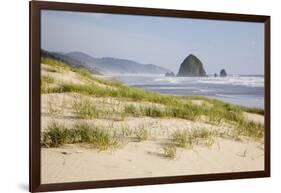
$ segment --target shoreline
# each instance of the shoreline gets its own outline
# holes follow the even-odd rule
[[[199,77],[167,77],[160,75],[134,75],[136,76],[125,74],[126,75],[119,74],[121,75],[109,75],[112,77],[123,82],[123,83],[133,87],[143,89],[148,91],[152,91],[167,95],[186,96],[202,96],[215,99],[222,100],[225,102],[244,107],[264,108],[264,102],[263,100],[264,96],[250,94],[245,96],[237,94],[242,92],[241,91],[233,92],[237,89],[241,90],[245,86],[243,82],[239,81],[237,83],[233,82],[229,82],[229,84],[221,84],[225,80],[239,78],[235,76],[221,77],[209,77],[205,78]],[[220,88],[224,86],[229,87],[226,93]],[[249,84],[250,84],[248,89],[255,89],[254,84],[253,86],[250,80]],[[247,77],[248,78],[257,77],[252,75]],[[218,82],[218,84],[211,82],[213,81]],[[262,78],[259,75],[258,78]],[[186,81],[182,80],[186,79]],[[256,89],[260,89],[258,87]]]

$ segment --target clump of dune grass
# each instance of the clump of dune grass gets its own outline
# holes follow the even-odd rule
[[[49,91],[52,92],[61,92],[59,93],[67,92],[71,92],[78,93],[86,95],[97,96],[103,97],[107,96],[112,97],[118,97],[118,91],[115,89],[104,87],[98,86],[98,85],[94,83],[90,83],[81,85],[82,84],[68,83],[62,83],[59,88],[56,88],[52,90]]]
[[[154,105],[154,107],[152,104],[151,106],[145,107],[141,110],[143,111],[145,116],[152,117],[162,117],[166,116],[165,112],[158,107]]]
[[[135,132],[136,137],[138,141],[143,141],[148,140],[152,137],[151,136],[150,132],[146,129],[145,129],[144,125],[140,125],[139,127]]]
[[[209,146],[213,145],[213,144],[215,140],[216,135],[217,137],[217,133],[209,129],[205,128],[196,128],[198,129],[193,129],[190,134],[192,141],[193,144],[201,144]]]
[[[73,104],[73,107],[75,111],[79,118],[85,119],[98,118],[99,116],[99,112],[96,107],[95,107],[90,99],[81,97],[77,99],[76,99]]]
[[[241,109],[245,111],[245,112],[257,114],[262,115],[264,115],[264,109],[258,108],[253,108],[245,107],[241,107]]]
[[[121,135],[124,137],[132,136],[133,134],[133,130],[127,126],[122,125],[121,128]]]
[[[54,122],[47,127],[47,130],[42,133],[43,134],[42,141],[42,145],[46,147],[58,147],[68,142],[68,132],[67,128],[64,125]]]
[[[179,118],[190,120],[194,121],[195,120],[201,115],[204,113],[203,111],[199,109],[200,108],[194,105],[190,105],[186,104],[185,105],[181,105],[177,106],[168,107],[166,112],[167,114],[167,116]]]
[[[41,93],[48,93],[49,91],[48,83],[44,81],[41,81],[40,83],[40,87]]]
[[[46,147],[59,147],[65,144],[83,143],[87,143],[88,144],[92,147],[101,150],[105,150],[113,148],[118,146],[119,142],[118,138],[103,128],[101,128],[94,126],[89,125],[84,123],[75,125],[73,128],[66,128],[64,125],[53,122],[47,128],[43,133],[42,141],[42,145]]]
[[[176,157],[177,150],[175,146],[173,145],[164,145],[166,146],[162,146],[163,153],[164,157],[168,158],[169,159],[175,159]]]
[[[69,65],[66,63],[60,60],[55,59],[48,57],[41,57],[41,63],[51,66],[57,71],[59,72],[64,71],[69,71],[70,69],[70,65]]]
[[[179,130],[175,131],[172,135],[172,143],[176,145],[175,146],[183,148],[190,148],[193,144],[192,145],[192,141],[191,137],[187,131],[184,131]]]
[[[48,75],[45,75],[41,77],[41,87],[40,85],[41,89],[41,93],[48,93],[50,85],[51,83],[52,85],[55,81],[54,78]]]
[[[127,115],[140,116],[140,113],[137,107],[131,104],[129,105],[124,105],[124,113],[129,114]]]
[[[217,136],[215,132],[208,130],[210,129],[202,128],[197,128],[195,129],[190,130],[192,131],[179,130],[175,131],[172,135],[172,143],[176,145],[177,147],[186,148],[191,148],[195,145],[200,145],[198,144],[210,146],[214,143],[215,140],[213,139]]]
[[[238,123],[238,125],[234,131],[236,134],[236,136],[244,136],[249,137],[255,139],[262,139],[264,136],[264,125],[259,123],[256,123],[252,121],[248,121],[240,120]]]
[[[79,124],[74,127],[74,131],[80,136],[80,140],[79,142],[87,143],[91,144],[94,148],[96,148],[100,150],[105,150],[118,146],[118,138],[114,135],[112,134],[108,131],[103,128],[94,127],[87,124]]]
[[[126,117],[126,113],[122,112],[119,113],[120,117],[119,121],[124,121]]]
[[[50,84],[54,83],[55,81],[55,79],[49,75],[43,75],[42,77],[42,81],[47,83]]]
[[[52,86],[51,87],[47,84],[43,82],[41,82],[41,92],[42,94],[55,93],[60,93],[64,92],[62,91],[62,87],[60,85]]]
[[[113,106],[111,106],[107,107],[103,106],[105,108],[99,108],[94,105],[90,98],[83,96],[77,96],[75,100],[74,101],[72,106],[75,112],[78,116],[79,118],[84,119],[102,118],[109,119],[116,121],[123,121],[126,117],[126,113],[122,111],[120,111]]]
[[[92,73],[86,69],[84,68],[79,67],[77,68],[72,68],[72,71],[75,72],[81,76],[82,78],[87,79],[91,79],[92,77]]]

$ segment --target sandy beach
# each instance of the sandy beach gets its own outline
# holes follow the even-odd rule
[[[42,148],[42,183],[74,182],[79,181],[107,180],[112,179],[140,178],[145,177],[170,176],[230,172],[260,171],[264,169],[264,153],[263,146],[258,143],[243,143],[225,139],[219,139],[213,146],[208,148],[204,147],[200,147],[190,150],[179,150],[178,157],[174,160],[169,160],[163,156],[163,153],[158,141],[134,142],[127,144],[124,148],[109,152],[100,152],[96,150],[86,148],[76,145],[68,145],[62,148]]]

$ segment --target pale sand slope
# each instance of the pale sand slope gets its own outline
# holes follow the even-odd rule
[[[73,94],[49,94],[43,96],[42,101],[42,125],[44,130],[51,121],[56,121],[70,127],[80,121],[95,125],[107,127],[119,131],[125,125],[133,129],[137,129],[141,125],[150,130],[152,136],[151,140],[143,142],[134,142],[134,140],[128,140],[128,143],[121,147],[111,151],[104,151],[102,152],[79,145],[69,145],[59,148],[42,148],[42,168],[41,177],[42,183],[51,183],[66,182],[87,181],[113,179],[150,177],[161,176],[187,175],[198,174],[264,170],[264,156],[263,143],[250,140],[237,141],[230,139],[217,138],[211,147],[201,146],[195,146],[192,150],[177,148],[177,156],[175,160],[170,160],[164,157],[162,146],[168,139],[174,131],[179,129],[184,130],[189,130],[193,128],[206,128],[220,132],[227,129],[227,125],[217,126],[202,122],[195,122],[182,119],[172,118],[127,117],[123,120],[119,121],[107,119],[77,120],[74,115],[69,105],[66,105],[60,117],[52,118],[46,115],[47,102],[50,100],[60,103],[64,99],[70,105],[73,98]],[[102,99],[94,97],[94,101],[97,106],[102,102],[103,107],[110,106],[118,101],[118,108],[125,104],[134,104],[134,102],[122,101],[106,98]],[[248,113],[244,115],[250,120],[263,123],[263,116]],[[147,105],[146,102],[141,105]]]
[[[83,148],[76,145],[69,145],[62,148],[42,148],[42,183],[74,182],[79,181],[105,180],[110,179],[140,178],[143,177],[168,176],[199,174],[247,171],[264,170],[264,151],[262,145],[253,142],[245,143],[237,142],[230,140],[220,139],[211,147],[197,147],[192,150],[178,149],[176,160],[169,160],[163,157],[162,150],[158,141],[135,142],[131,142],[123,148],[110,152],[99,152],[96,150]]]

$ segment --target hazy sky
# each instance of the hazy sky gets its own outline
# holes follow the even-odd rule
[[[193,19],[189,19],[143,16],[137,16],[110,14],[89,13],[43,10],[41,16],[41,45],[43,50],[65,52],[80,51],[91,55],[95,57],[113,57],[127,59],[131,59],[144,64],[155,64],[169,69],[177,73],[181,62],[191,53],[197,56],[203,63],[208,74],[212,74],[219,71],[224,67],[229,74],[264,74],[264,56],[264,25],[261,23],[237,22]]]

